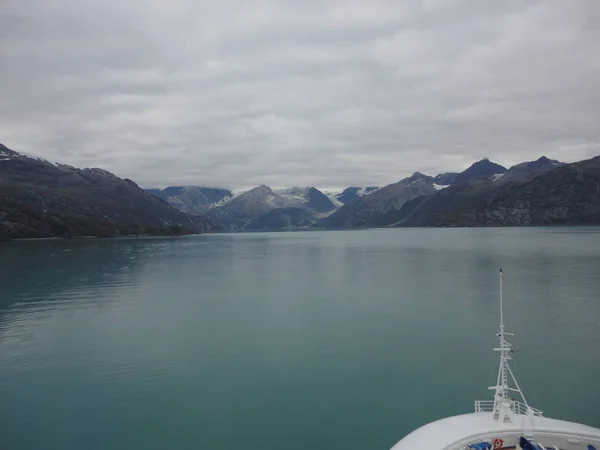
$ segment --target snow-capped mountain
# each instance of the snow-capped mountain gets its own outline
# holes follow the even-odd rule
[[[227,230],[272,230],[287,229],[307,226],[327,212],[334,211],[335,207],[326,195],[312,187],[300,188],[296,187],[275,192],[269,186],[261,185],[210,208],[206,215]]]
[[[175,208],[187,214],[196,215],[205,214],[210,208],[222,203],[231,198],[232,194],[229,190],[216,188],[193,186],[170,186],[163,189],[147,189],[147,191],[165,200]]]

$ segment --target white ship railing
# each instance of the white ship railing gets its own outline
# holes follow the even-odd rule
[[[600,445],[600,437],[596,434],[567,430],[550,429],[542,428],[535,429],[535,431],[539,438],[544,440],[551,439],[563,439],[569,442],[577,442],[575,443],[587,442],[590,444]],[[517,439],[524,434],[521,430],[509,430],[503,429],[491,430],[493,429],[482,432],[474,433],[450,444],[443,450],[471,450],[469,445],[480,441],[483,439],[490,439],[490,436],[501,436],[505,439],[509,437]]]
[[[542,411],[528,406],[522,402],[514,400],[512,400],[510,406],[513,413],[520,415],[526,415],[530,412],[535,416],[542,416]],[[494,408],[494,400],[479,400],[474,402],[474,409],[476,413],[493,412]]]

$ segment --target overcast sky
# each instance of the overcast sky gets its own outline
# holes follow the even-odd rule
[[[353,185],[382,185],[399,180],[417,170],[431,175],[444,171],[459,171],[484,156],[507,166],[544,155],[570,162],[600,154],[600,0],[464,0],[0,0],[0,141],[10,148],[81,167],[102,167],[146,187],[179,184],[211,185],[240,189],[264,183],[276,187],[307,185],[329,188]]]

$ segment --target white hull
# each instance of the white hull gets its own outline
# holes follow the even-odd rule
[[[501,438],[503,442],[503,448],[516,447],[521,436],[525,437],[548,448],[556,447],[562,450],[588,450],[588,445],[593,445],[600,450],[600,429],[570,422],[543,417],[534,417],[532,427],[529,421],[529,417],[525,415],[517,415],[512,423],[501,423],[494,419],[492,412],[468,414],[450,417],[428,424],[412,432],[395,445],[391,450],[460,450],[468,448],[468,445],[484,441],[492,443],[496,438]]]

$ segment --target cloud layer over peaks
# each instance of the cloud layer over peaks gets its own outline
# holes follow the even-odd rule
[[[506,166],[545,155],[570,162],[600,154],[600,4],[597,0],[476,2],[464,0],[305,0],[221,0],[217,2],[202,0],[3,0],[0,11],[0,141],[11,148],[77,166],[99,166],[144,185],[191,184],[223,186],[235,189],[257,185],[339,187],[351,185],[380,185],[393,182],[417,170],[426,173],[463,169],[475,160],[486,156]]]

